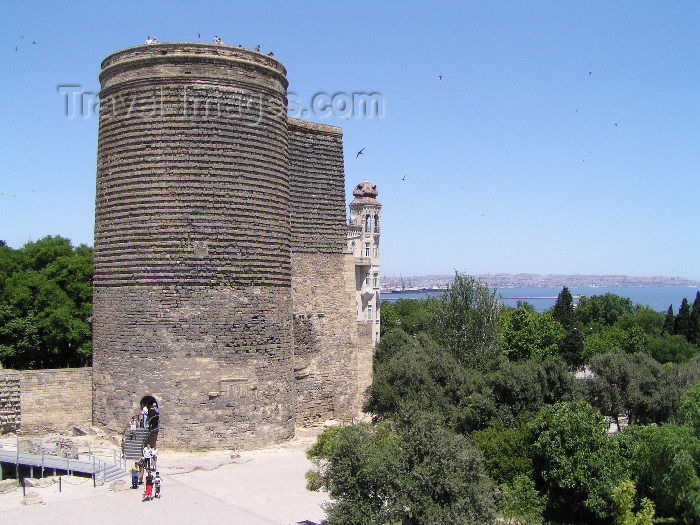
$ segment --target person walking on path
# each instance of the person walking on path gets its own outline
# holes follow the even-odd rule
[[[161,482],[162,480],[160,476],[158,471],[156,471],[156,475],[154,479],[155,494],[155,498],[156,498],[160,499],[161,495]]]
[[[149,469],[146,476],[145,485],[145,489],[142,501],[149,501],[153,499],[152,493],[154,478]]]
[[[131,468],[132,482],[132,489],[134,489],[138,488],[139,480],[139,466],[138,462],[135,462],[133,467]]]
[[[147,404],[143,404],[141,412],[142,418],[142,428],[147,428],[148,412],[148,408]]]
[[[147,443],[143,450],[143,455],[145,467],[146,469],[151,470],[151,459],[152,453],[151,455],[152,448],[151,450],[150,444]]]
[[[156,470],[157,468],[157,459],[158,451],[156,447],[155,446],[150,450],[151,462],[150,460],[152,470]]]

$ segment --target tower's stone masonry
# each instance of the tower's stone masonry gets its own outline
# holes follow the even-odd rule
[[[367,362],[367,346],[359,343],[356,327],[351,258],[346,252],[342,136],[339,128],[286,119],[286,71],[279,61],[257,52],[229,46],[191,43],[170,43],[130,48],[110,55],[102,63],[97,174],[93,308],[93,420],[120,431],[147,394],[158,399],[161,415],[161,442],[164,446],[253,448],[292,437],[295,423],[308,424],[354,417],[360,405],[358,362]]]
[[[319,423],[329,419],[350,419],[359,412],[361,399],[358,389],[358,340],[355,328],[355,302],[351,287],[353,277],[347,270],[346,264],[349,256],[346,252],[342,132],[339,128],[290,119],[290,176],[292,223],[292,280],[294,320],[294,368],[296,388],[297,423],[304,425]]]

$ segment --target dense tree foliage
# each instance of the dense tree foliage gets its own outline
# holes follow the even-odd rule
[[[562,291],[559,294],[552,310],[552,317],[559,322],[566,331],[574,326],[575,318],[573,300],[572,295],[567,287],[563,287]]]
[[[397,329],[399,329],[408,334],[415,335],[426,331],[430,323],[432,314],[430,309],[426,300],[402,299],[392,302],[384,301],[381,306],[381,337]]]
[[[422,344],[415,342],[399,352],[387,361],[377,365],[375,369],[374,380],[369,390],[365,410],[373,414],[378,419],[388,419],[395,418],[406,404],[432,414],[450,427],[455,427],[463,417],[462,412],[469,397],[476,389],[478,373],[468,371],[459,364],[452,355],[441,348],[434,342],[426,338]]]
[[[612,491],[620,483],[628,478],[626,464],[617,460],[619,454],[617,441],[609,439],[607,432],[608,426],[599,412],[586,403],[580,401],[559,403],[544,408],[530,425],[531,447],[536,486],[546,495],[545,517],[555,520],[586,524],[609,521],[613,514]]]
[[[318,467],[307,475],[309,489],[326,489],[335,501],[327,507],[328,524],[355,524],[359,525],[393,523],[408,525],[435,523],[475,525],[492,522],[496,514],[496,486],[486,472],[481,452],[471,445],[466,438],[443,427],[429,416],[419,411],[408,411],[393,424],[385,423],[373,428],[364,424],[326,430],[306,454]]]
[[[439,299],[429,302],[433,313],[430,330],[436,340],[456,357],[459,362],[468,367],[484,370],[496,367],[501,362],[502,352],[500,343],[501,335],[499,327],[499,320],[501,308],[500,302],[494,290],[490,290],[486,285],[475,278],[457,273],[453,282]]]
[[[0,246],[0,361],[4,367],[22,369],[83,366],[91,362],[92,265],[93,250],[83,245],[73,248],[69,240],[61,237],[46,237],[35,242],[28,243],[20,249],[14,250],[6,246]]]
[[[556,355],[559,343],[565,332],[560,323],[548,312],[539,315],[532,307],[520,306],[518,308],[505,310],[501,317],[501,324],[503,335],[503,346],[506,354],[510,360],[526,359],[532,356]]]
[[[646,498],[642,499],[639,510],[634,513],[634,501],[636,492],[636,488],[634,482],[630,480],[625,480],[613,490],[612,496],[615,507],[614,515],[615,521],[615,525],[653,525],[653,518],[655,513],[654,506],[650,499]]]
[[[308,475],[310,486],[328,489],[334,502],[328,510],[329,523],[439,524],[489,522],[496,516],[499,522],[525,524],[614,523],[628,525],[650,525],[654,515],[700,524],[700,456],[700,349],[694,340],[695,312],[700,316],[700,299],[682,306],[683,317],[660,313],[611,294],[582,298],[575,309],[569,289],[562,290],[552,311],[538,312],[526,303],[510,309],[500,306],[494,292],[472,278],[457,274],[454,285],[439,298],[382,305],[383,334],[375,352],[374,377],[364,404],[374,423],[325,431],[310,455],[318,467]]]
[[[581,297],[575,310],[575,316],[576,320],[584,325],[592,328],[598,330],[606,326],[613,326],[625,313],[634,313],[634,305],[630,299],[607,293],[601,296]]]
[[[694,428],[687,425],[664,424],[660,426],[646,426],[633,429],[629,439],[632,443],[633,459],[630,463],[632,474],[636,480],[639,492],[654,502],[658,515],[680,519],[684,523],[692,524],[700,522],[700,440]]]

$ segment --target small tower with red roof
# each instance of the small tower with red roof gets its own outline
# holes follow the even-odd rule
[[[365,323],[371,330],[372,340],[375,345],[379,339],[380,325],[380,314],[379,310],[380,300],[380,231],[381,205],[376,198],[378,194],[377,187],[365,179],[353,189],[354,198],[349,207],[350,212],[347,237],[349,250],[353,254],[355,263],[355,285],[357,308],[357,323]]]

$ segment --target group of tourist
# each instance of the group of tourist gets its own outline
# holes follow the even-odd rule
[[[145,42],[146,45],[154,44],[158,43],[157,38],[155,37],[148,36]],[[213,43],[221,45],[223,44],[223,40],[216,34],[213,39]],[[256,45],[255,51],[260,52],[260,45]],[[273,58],[275,53],[271,52],[267,54]],[[240,43],[238,47],[244,47]],[[199,38],[199,32],[198,35]]]
[[[145,475],[145,488],[142,501],[149,501],[154,498],[161,498],[161,478],[157,468],[157,462],[158,452],[155,447],[151,448],[150,444],[146,444],[143,450],[143,454],[140,460],[134,463],[134,465],[131,469],[132,479],[132,488],[137,489],[140,485],[144,483],[144,473]],[[155,487],[155,494],[152,492]],[[155,472],[155,477],[152,473]]]
[[[141,424],[142,428],[148,428],[151,430],[158,428],[159,414],[158,406],[156,402],[150,403],[150,407],[146,402],[142,407],[141,414]]]
[[[158,428],[159,420],[159,411],[157,403],[153,401],[150,405],[146,403],[143,404],[139,415],[132,416],[130,423],[130,438],[132,438],[137,428],[147,428],[150,430],[154,430]]]

